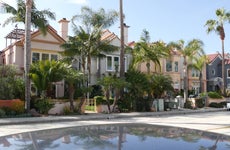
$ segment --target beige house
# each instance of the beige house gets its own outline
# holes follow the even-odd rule
[[[64,17],[63,19],[59,21],[61,27],[60,34],[59,36],[58,32],[53,28],[54,27],[48,26],[48,30],[46,35],[44,36],[39,30],[32,32],[31,33],[31,63],[35,62],[39,60],[57,60],[61,57],[59,53],[63,51],[63,49],[59,46],[64,43],[67,38],[68,30],[68,22]],[[17,66],[19,74],[23,76],[24,68],[24,41],[25,43],[24,34],[24,30],[22,29],[14,29],[13,31],[6,36],[6,48],[1,51],[0,55],[0,59],[1,63],[0,64],[7,65],[11,64]],[[55,97],[63,97],[64,95],[64,82],[59,82],[54,84],[55,92],[55,94],[54,92]],[[36,91],[31,90],[35,93]],[[7,42],[9,42],[10,41],[9,45]]]
[[[184,89],[184,75],[183,62],[183,58],[179,52],[175,50],[172,50],[169,58],[165,59],[160,59],[161,69],[157,68],[155,70],[155,64],[152,62],[150,62],[150,67],[151,73],[154,73],[159,72],[165,75],[169,75],[172,79],[173,83],[173,86],[176,91],[181,91],[179,90]],[[189,69],[188,72],[188,88],[189,90],[193,90],[195,92],[192,94],[199,94],[200,84],[199,77],[199,73],[197,70],[193,69]],[[203,92],[207,91],[206,80],[206,65],[204,65],[204,67],[202,71],[202,76],[203,74],[202,80]],[[147,70],[146,63],[142,63],[139,67],[139,69],[142,73],[143,72],[147,73]]]

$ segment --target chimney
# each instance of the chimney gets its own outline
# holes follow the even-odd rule
[[[127,44],[128,44],[128,28],[131,26],[127,26],[124,22],[124,43]]]
[[[68,39],[68,23],[71,22],[65,19],[67,18],[65,18],[61,19],[58,23],[60,24],[60,34],[63,39],[66,40]]]

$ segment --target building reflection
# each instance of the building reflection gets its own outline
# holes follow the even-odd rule
[[[213,143],[213,145],[207,145],[207,142],[204,142],[204,146],[199,144],[200,149],[217,149],[219,144],[223,144],[226,148],[230,148],[230,137],[225,135],[221,135],[197,130],[193,130],[182,128],[173,127],[157,126],[142,124],[116,124],[114,125],[100,125],[90,126],[76,127],[57,129],[50,130],[46,130],[35,132],[23,133],[1,137],[0,138],[0,149],[8,148],[15,149],[21,148],[24,149],[34,149],[36,150],[48,148],[62,149],[63,145],[67,145],[71,147],[75,147],[87,149],[93,148],[96,149],[116,149],[121,150],[124,144],[141,144],[142,142],[132,142],[130,137],[133,136],[138,137],[140,141],[152,140],[155,138],[161,138],[165,140],[171,140],[191,144],[195,144],[201,141],[209,141],[209,143]]]

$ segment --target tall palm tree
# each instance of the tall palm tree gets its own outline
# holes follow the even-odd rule
[[[76,59],[75,55],[76,56],[80,56],[81,58],[81,60],[80,60],[84,75],[86,72],[87,69],[88,71],[89,77],[89,81],[90,83],[91,71],[91,63],[92,57],[104,57],[106,56],[101,53],[104,52],[112,52],[117,50],[118,49],[116,46],[110,45],[109,41],[104,40],[103,42],[101,39],[101,28],[94,28],[94,29],[91,33],[87,33],[84,29],[80,27],[75,37],[70,37],[68,41],[61,46],[66,50],[62,54],[68,57],[72,57],[69,59]],[[86,64],[87,62],[87,68],[85,68]]]
[[[199,72],[199,82],[200,84],[199,93],[202,93],[203,88],[203,84],[202,80],[203,76],[203,72],[202,74],[203,69],[205,66],[208,60],[206,55],[204,55],[200,57],[195,57],[193,62],[187,66],[189,67],[187,68],[193,68]]]
[[[118,18],[118,14],[116,11],[112,10],[107,12],[102,8],[101,8],[97,11],[93,10],[90,8],[85,6],[81,8],[81,14],[74,15],[71,20],[74,26],[74,30],[78,30],[80,26],[79,25],[80,22],[82,28],[88,33],[92,32],[94,29],[95,28],[102,27],[102,29],[107,28],[114,24]],[[77,23],[74,22],[77,21]]]
[[[169,49],[165,43],[159,41],[159,42],[150,43],[150,39],[149,32],[145,30],[144,30],[142,35],[141,37],[141,41],[136,43],[134,47],[133,54],[133,60],[132,64],[135,69],[140,63],[146,62],[147,72],[149,75],[150,73],[150,64],[151,60],[154,64],[155,62],[155,70],[157,67],[157,65],[160,69],[160,58],[167,57],[169,53]]]
[[[230,12],[225,12],[227,11],[223,8],[219,9],[217,9],[216,12],[217,20],[212,20],[214,19],[207,20],[205,26],[207,26],[207,33],[209,33],[213,31],[214,31],[220,36],[222,47],[222,77],[223,81],[222,88],[222,92],[224,95],[226,91],[225,90],[226,86],[225,71],[225,62],[224,64],[225,59],[224,44],[225,35],[224,24],[226,22],[230,22]]]
[[[173,48],[179,51],[179,52],[183,58],[183,62],[184,84],[184,99],[185,103],[187,101],[188,93],[188,72],[187,74],[188,67],[188,63],[191,63],[192,61],[195,57],[199,57],[204,55],[203,44],[203,42],[201,40],[197,39],[193,39],[186,44],[188,45],[185,45],[185,41],[184,40],[180,40],[176,42],[171,42],[167,45],[173,49]]]
[[[20,22],[25,24],[26,22],[26,15],[27,2],[30,2],[31,16],[31,25],[36,28],[40,28],[38,29],[45,35],[47,31],[48,22],[47,18],[54,20],[55,20],[55,13],[50,11],[49,9],[41,10],[41,11],[37,9],[35,4],[33,0],[29,1],[25,0],[17,0],[17,8],[15,8],[12,6],[11,6],[8,4],[1,1],[0,2],[2,6],[1,6],[5,13],[8,13],[13,15],[7,19],[3,24],[3,26],[10,24],[8,23],[13,23]]]
[[[31,18],[32,6],[33,0],[26,0],[25,2],[26,6],[25,21],[25,39],[24,54],[25,62],[24,60],[25,76],[25,93],[26,111],[29,112],[30,110],[30,99],[31,93],[30,80],[29,73],[30,69],[31,55]]]
[[[19,22],[25,23],[25,39],[24,54],[25,62],[24,60],[25,76],[25,92],[26,108],[28,113],[30,109],[30,90],[31,92],[30,85],[30,81],[29,74],[31,58],[31,26],[33,26],[36,28],[38,27],[41,32],[45,35],[47,30],[48,20],[46,19],[47,17],[51,19],[55,20],[55,16],[54,13],[50,12],[49,10],[45,10],[41,11],[37,10],[35,4],[33,0],[18,0],[17,3],[17,9],[1,1],[2,9],[7,13],[9,13],[13,15],[13,16],[9,18],[5,21],[3,25],[8,25],[11,21],[12,23]]]
[[[74,99],[74,95],[76,88],[75,88],[77,83],[79,83],[82,79],[83,81],[83,74],[75,69],[73,68],[66,67],[66,72],[64,76],[64,78],[68,85],[69,96],[70,104],[70,110],[73,111],[74,111],[74,103],[73,105]],[[81,110],[77,110],[80,112],[81,114]]]

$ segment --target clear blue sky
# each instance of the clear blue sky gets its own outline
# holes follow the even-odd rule
[[[162,40],[167,43],[171,41],[176,41],[182,39],[186,41],[192,40],[193,38],[197,38],[203,41],[205,45],[204,48],[205,52],[209,54],[217,51],[221,51],[221,42],[219,37],[216,33],[207,34],[204,25],[208,19],[216,19],[215,10],[219,8],[224,8],[228,11],[230,11],[230,0],[123,0],[123,4],[125,17],[125,23],[130,26],[129,31],[129,41],[138,41],[144,28],[150,32],[151,40],[152,41]],[[35,0],[38,9],[46,9],[48,8],[56,14],[57,21],[51,21],[50,24],[57,30],[59,30],[58,21],[63,18],[71,19],[73,15],[79,14],[81,7],[86,5],[95,10],[102,8],[106,10],[114,10],[119,11],[119,0]],[[9,25],[5,27],[0,26],[0,49],[5,48],[5,35],[14,28],[14,25]],[[230,23],[226,23],[225,26],[226,37],[225,42],[225,52],[230,53]],[[120,35],[119,28],[119,22],[118,22],[109,29],[119,36]],[[1,25],[8,16],[4,14],[0,14],[0,21]],[[15,5],[16,0],[1,0]],[[25,27],[20,24],[21,29]],[[70,35],[72,34],[70,24]]]

